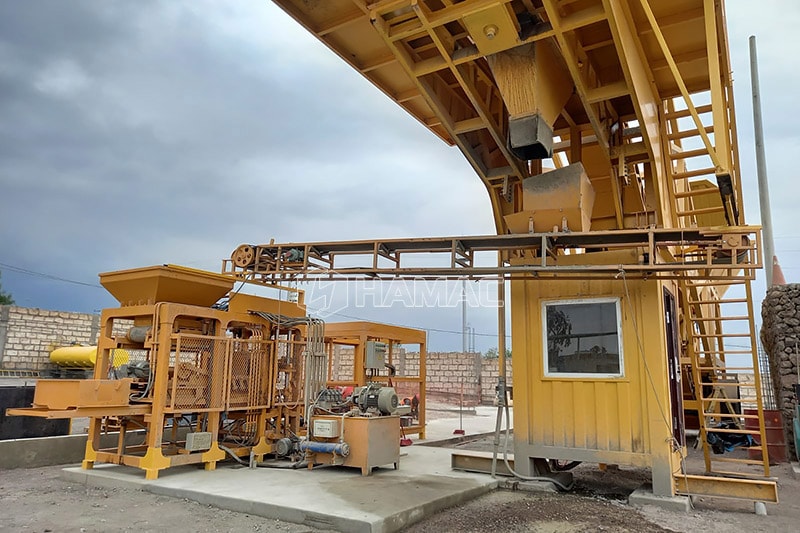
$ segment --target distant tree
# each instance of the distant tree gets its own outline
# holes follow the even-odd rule
[[[0,283],[0,305],[14,305],[15,303],[13,297],[9,294],[2,291],[2,286]]]
[[[499,359],[499,353],[497,348],[491,348],[484,353],[483,356],[486,359]],[[505,354],[506,358],[509,359],[512,357],[512,353],[510,349],[506,349]]]
[[[569,336],[572,331],[572,325],[567,315],[561,310],[551,308],[547,310],[547,328],[548,350],[550,356],[554,361],[558,356],[561,349],[567,346],[572,342]]]

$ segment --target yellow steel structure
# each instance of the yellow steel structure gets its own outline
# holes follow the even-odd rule
[[[458,146],[488,190],[498,234],[533,233],[530,242],[506,246],[499,240],[485,246],[499,250],[499,267],[482,271],[511,278],[515,400],[515,468],[525,474],[534,473],[536,457],[651,465],[655,494],[697,493],[777,501],[775,483],[770,480],[766,447],[757,471],[748,464],[733,473],[756,478],[740,483],[731,478],[686,476],[682,397],[699,422],[708,474],[716,472],[706,439],[711,433],[743,432],[743,410],[718,406],[748,403],[756,409],[761,443],[765,438],[749,276],[714,269],[727,248],[728,265],[757,267],[761,260],[749,252],[760,237],[728,234],[702,267],[690,261],[692,245],[680,236],[655,252],[655,232],[623,254],[613,234],[655,230],[734,233],[744,222],[730,63],[723,0],[328,0],[324,2],[274,0],[285,11],[446,143]],[[325,272],[335,256],[368,246],[361,243],[308,243],[301,264],[286,265],[269,246],[238,248],[227,271],[268,283]],[[372,270],[379,274],[378,257],[397,262],[382,272],[395,276],[426,277],[437,269],[402,268],[398,257],[410,249],[374,241]],[[591,307],[615,311],[616,326],[597,318],[607,331],[572,333],[564,315],[577,321]],[[472,249],[454,238],[451,251],[453,263],[439,275],[479,274],[469,250],[481,249],[476,237]],[[752,382],[742,383],[740,370],[724,366],[736,335],[751,342],[743,354]],[[564,209],[563,222],[545,217],[535,199],[547,186],[556,191],[554,209]],[[739,299],[747,309],[728,318],[722,303]],[[725,296],[728,286],[741,283],[743,295]],[[550,331],[551,316],[565,328],[561,333]],[[572,355],[559,351],[574,341],[579,346]],[[733,429],[716,428],[723,417],[734,423]],[[436,239],[415,246],[434,251]],[[744,386],[753,387],[753,399],[743,399]],[[691,385],[682,389],[681,375],[691,376]],[[546,171],[542,160],[552,160],[553,172]],[[564,242],[578,229],[572,247]],[[567,180],[580,197],[567,193]]]
[[[264,456],[279,439],[300,434],[305,409],[304,384],[308,360],[322,354],[322,322],[306,321],[303,304],[234,293],[230,295],[226,309],[211,307],[233,288],[234,280],[227,276],[169,265],[100,274],[101,283],[119,300],[121,307],[102,310],[93,380],[39,380],[32,408],[10,409],[8,414],[57,418],[91,417],[83,467],[90,468],[96,463],[122,464],[143,469],[148,479],[155,479],[161,470],[175,465],[202,464],[211,471],[227,454]],[[103,421],[112,416],[121,427],[116,447],[100,449]],[[130,432],[144,428],[144,442],[132,443]],[[123,359],[113,354],[123,351],[128,356]]]
[[[427,345],[427,333],[423,330],[371,322],[358,321],[348,322],[325,323],[325,341],[328,354],[328,387],[364,386],[371,382],[393,386],[401,398],[416,397],[418,403],[412,411],[414,416],[414,424],[403,428],[405,435],[417,434],[421,440],[425,438],[426,367]],[[396,371],[395,375],[385,370],[379,372],[371,371],[365,367],[367,342],[385,343],[388,348],[386,362]],[[345,378],[342,371],[351,367],[336,359],[335,349],[339,346],[347,346],[353,349],[352,371]],[[398,362],[397,347],[417,346],[417,352],[413,359],[414,364],[409,364],[407,369]]]
[[[230,292],[236,279],[271,284],[310,279],[499,277],[501,302],[510,279],[515,398],[514,469],[525,475],[543,475],[544,458],[650,466],[656,495],[692,494],[778,501],[765,445],[759,461],[710,454],[709,440],[728,434],[765,436],[750,282],[761,264],[759,228],[744,225],[730,65],[722,0],[275,0],[278,5],[445,142],[458,146],[488,190],[498,236],[239,246],[218,275],[171,265],[101,274],[101,282],[119,301],[122,307],[103,310],[93,381],[43,382],[31,409],[11,409],[10,414],[91,418],[83,467],[105,462],[141,467],[150,479],[169,466],[199,463],[211,470],[226,454],[262,456],[297,438],[330,377],[323,342],[361,346],[372,340],[420,344],[420,374],[393,379],[418,384],[424,402],[424,332],[364,324],[335,325],[323,333],[321,321],[306,317],[304,305]],[[687,472],[684,409],[697,419],[705,456],[705,472]],[[117,447],[99,449],[101,427],[106,417],[117,417],[121,428]],[[450,265],[435,267],[408,266],[401,259],[415,253],[446,254]],[[476,252],[496,251],[498,266],[479,266]],[[133,446],[125,434],[132,428],[145,428],[145,443]],[[377,376],[360,367],[352,377],[355,384]],[[504,354],[505,312],[500,310],[500,354]],[[367,458],[358,465],[365,469],[385,460]],[[190,429],[184,441],[178,429],[182,422]],[[730,315],[728,304],[745,307]],[[229,294],[226,309],[215,304]],[[424,436],[424,417],[416,429]]]

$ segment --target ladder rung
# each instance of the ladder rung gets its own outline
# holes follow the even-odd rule
[[[686,139],[684,138],[699,136],[699,129],[691,129],[689,130],[679,131],[668,135],[668,139],[673,140]],[[706,133],[713,133],[714,125],[710,125],[703,128]]]
[[[730,333],[726,334],[697,334],[692,336],[696,338],[750,338],[751,335],[749,333],[737,334]]]
[[[702,195],[715,194],[719,194],[718,189],[712,188],[705,188],[684,192],[676,193],[674,194],[675,198],[686,198],[698,196]]]
[[[687,109],[677,110],[670,113],[665,114],[665,119],[675,119],[679,118],[688,117],[692,115],[688,108]],[[712,108],[711,103],[706,105],[696,106],[695,109],[698,115],[711,112]]]
[[[750,403],[754,401],[752,400],[746,399],[724,398],[703,397],[702,400],[707,402],[728,403]]]
[[[721,429],[723,428],[718,429],[707,427],[705,427],[706,432],[724,433],[733,434],[741,434],[760,435],[760,431],[743,429],[742,430],[736,429]]]
[[[709,155],[708,149],[703,148],[701,149],[691,150],[680,152],[674,152],[670,153],[670,158],[674,160],[682,159],[686,159],[699,156]]]
[[[750,459],[745,459],[725,457],[716,457],[712,456],[710,460],[717,462],[726,462],[743,464],[758,465],[763,465],[763,461],[761,461]]]
[[[718,320],[722,321],[745,320],[750,320],[750,316],[723,316],[721,317],[695,317],[691,318],[692,321],[699,322],[718,321]]]
[[[711,287],[716,286],[726,286],[741,285],[745,284],[745,280],[723,280],[719,281],[706,280],[702,281],[692,281],[691,286],[695,288]]]
[[[718,474],[727,477],[736,477],[746,479],[765,479],[765,476],[753,473],[740,472],[726,471],[715,470],[711,469],[709,473]],[[763,462],[758,464],[764,464]]]
[[[698,366],[697,369],[700,370],[707,370],[730,371],[734,370],[743,371],[754,371],[754,367],[750,366],[751,367],[742,367],[720,366],[708,366],[702,367]],[[753,352],[747,351],[748,354]],[[733,352],[727,352],[730,353],[735,353]]]
[[[740,299],[736,299],[722,300],[724,299],[716,300],[689,300],[689,304],[717,304],[740,303],[748,303],[748,299],[742,298]]]
[[[715,175],[716,168],[712,167],[707,168],[699,169],[676,173],[672,173],[672,178],[676,180],[681,179],[686,179],[694,177],[704,176],[711,175]]]
[[[724,208],[721,206],[716,207],[712,207],[682,211],[676,212],[676,215],[680,217],[692,216],[696,215],[709,214],[720,212],[724,212]]]
[[[755,383],[751,382],[724,382],[716,381],[714,382],[701,382],[700,385],[717,386],[751,388],[755,388]]]
[[[744,415],[725,413],[706,413],[706,416],[710,417],[725,418],[732,418],[753,419],[759,419],[758,415]]]
[[[731,354],[752,354],[752,350],[727,350],[723,351],[696,351],[695,354],[718,354],[722,355]],[[731,368],[730,366],[726,368]],[[747,368],[752,368],[751,366]]]

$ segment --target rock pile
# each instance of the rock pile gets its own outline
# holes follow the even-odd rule
[[[769,357],[770,367],[776,394],[778,408],[782,410],[789,452],[798,455],[798,451],[794,449],[794,439],[792,421],[798,399],[792,386],[800,381],[800,363],[798,353],[800,349],[800,283],[770,287],[762,304],[762,316],[761,341]]]

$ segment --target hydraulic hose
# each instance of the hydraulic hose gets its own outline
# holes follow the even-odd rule
[[[510,464],[508,457],[508,444],[510,437],[510,412],[506,396],[505,381],[504,376],[501,376],[500,395],[494,444],[492,471],[492,477],[496,477],[496,464],[498,453],[500,434],[502,430],[502,422],[503,412],[505,409],[506,425],[503,449],[503,461],[508,471],[516,478],[526,481],[540,481],[552,483],[561,489],[567,491],[571,490],[572,485],[566,485],[557,479],[552,477],[542,476],[528,476],[522,475],[515,471]]]
[[[505,316],[506,310],[505,299],[505,280],[502,276],[498,281],[498,347],[499,357],[498,362],[499,368],[498,389],[499,394],[497,419],[495,432],[491,474],[493,478],[496,477],[496,469],[503,413],[504,409],[506,416],[506,427],[503,451],[503,460],[508,471],[516,478],[527,481],[543,481],[552,483],[566,491],[570,490],[572,486],[567,486],[558,480],[550,477],[540,476],[525,476],[518,473],[512,468],[508,459],[508,444],[510,433],[510,414],[508,405],[506,383],[506,360],[505,355],[506,325]],[[502,256],[498,256],[498,263],[502,265]]]

